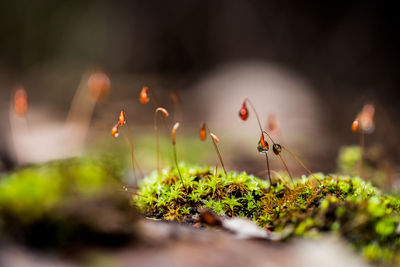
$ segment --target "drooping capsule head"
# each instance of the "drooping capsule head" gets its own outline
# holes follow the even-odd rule
[[[275,155],[279,155],[281,153],[282,149],[281,145],[277,144],[273,144],[273,151]]]
[[[244,100],[242,105],[239,111],[239,117],[244,121],[248,119],[249,113],[248,109],[246,105],[246,100]]]
[[[264,139],[264,135],[262,133],[261,136],[257,146],[257,150],[261,153],[267,153],[269,149],[269,145],[267,141]]]
[[[111,83],[109,78],[107,74],[101,71],[94,71],[89,75],[87,83],[89,94],[96,100],[104,100],[108,97],[110,90],[110,85]]]
[[[174,144],[176,144],[175,135],[176,137],[176,132],[178,128],[180,125],[180,123],[178,122],[176,122],[173,127],[172,130],[172,144],[176,145]]]
[[[14,97],[14,110],[15,114],[21,117],[25,116],[27,112],[28,108],[28,98],[25,89],[21,86],[15,90]]]
[[[206,126],[205,122],[202,122],[200,126],[200,139],[201,141],[205,141],[206,139]]]
[[[357,132],[359,124],[359,119],[358,117],[354,119],[352,123],[352,127],[351,128],[353,132]]]
[[[218,142],[219,144],[220,140],[215,134],[211,133],[210,134],[210,135],[217,144]]]
[[[118,126],[119,128],[119,123],[118,123],[112,128],[111,133],[111,135],[114,137],[118,137],[119,133],[119,129]]]
[[[123,111],[122,109],[119,115],[118,121],[119,125],[124,126],[122,125],[126,124],[126,117],[124,109]]]
[[[359,116],[359,122],[360,130],[361,130],[366,133],[372,133],[375,127],[374,120],[375,108],[373,104],[365,104]]]
[[[158,107],[155,112],[160,112],[166,117],[170,116],[169,115],[168,111],[165,109],[161,107]]]
[[[147,104],[149,101],[149,94],[148,96],[149,87],[145,86],[144,86],[141,91],[140,96],[140,102],[143,104]]]

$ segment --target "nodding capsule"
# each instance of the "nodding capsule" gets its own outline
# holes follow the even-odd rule
[[[356,132],[358,129],[359,123],[359,119],[357,116],[357,119],[356,117],[352,123],[352,128],[351,128],[353,132]]]
[[[257,150],[261,153],[267,153],[268,149],[269,151],[269,146],[268,142],[264,139],[264,135],[262,133],[261,136],[257,146]]]
[[[15,90],[14,97],[14,111],[18,116],[22,117],[26,115],[28,108],[28,97],[25,89],[21,86]]]
[[[273,151],[275,155],[279,155],[281,153],[282,149],[281,145],[277,144],[274,144],[273,147]]]
[[[172,143],[174,144],[176,143],[175,138],[176,132],[180,125],[180,123],[178,122],[176,122],[173,127],[172,130]]]
[[[202,121],[200,128],[200,139],[201,141],[205,141],[206,139],[206,124],[203,122]]]
[[[124,126],[122,125],[126,124],[126,118],[125,111],[123,110],[121,110],[118,120],[119,125]]]
[[[165,109],[161,107],[158,107],[156,110],[157,113],[159,111],[163,113],[165,117],[168,117],[169,115],[168,111]]]
[[[239,116],[243,121],[247,120],[249,116],[249,112],[247,107],[246,104],[246,100],[244,101],[243,102],[242,106],[239,111]]]
[[[94,71],[89,75],[87,83],[89,93],[94,99],[103,100],[107,98],[110,92],[110,86],[111,84],[110,79],[107,74],[101,71]]]
[[[144,104],[147,104],[149,102],[149,98],[148,93],[149,87],[145,86],[144,86],[141,91],[140,96],[140,102]]]
[[[212,138],[213,138],[216,143],[219,143],[220,141],[220,140],[215,134],[211,133],[210,134]]]
[[[118,130],[119,123],[118,123],[112,128],[111,133],[111,135],[114,137],[118,137],[119,133],[119,128]]]

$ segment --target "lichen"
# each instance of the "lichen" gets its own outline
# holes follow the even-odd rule
[[[346,239],[369,260],[381,262],[392,262],[399,258],[400,252],[400,236],[397,229],[399,224],[400,199],[384,194],[370,184],[357,177],[317,174],[307,177],[303,176],[292,183],[282,179],[274,179],[271,187],[267,181],[245,173],[230,172],[226,175],[222,172],[215,173],[210,167],[187,166],[180,164],[184,187],[178,177],[175,169],[163,171],[160,175],[154,173],[142,181],[139,193],[133,200],[142,212],[147,216],[160,219],[191,223],[196,222],[199,212],[203,208],[210,208],[219,215],[228,216],[246,217],[252,220],[260,226],[270,231],[280,232],[284,230],[289,233],[288,238],[295,236],[313,236],[330,231],[341,235]],[[380,247],[374,251],[373,247]]]

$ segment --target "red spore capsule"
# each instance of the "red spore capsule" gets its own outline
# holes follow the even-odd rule
[[[244,121],[248,119],[249,114],[248,109],[246,105],[246,102],[244,101],[241,108],[240,108],[239,112],[239,116],[243,121],[244,119]]]
[[[281,153],[282,149],[281,145],[277,144],[274,144],[273,147],[273,151],[275,155],[279,155]]]

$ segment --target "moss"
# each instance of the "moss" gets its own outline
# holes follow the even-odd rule
[[[178,178],[175,169],[163,171],[161,175],[154,173],[141,182],[139,196],[134,196],[134,201],[143,213],[149,217],[190,223],[195,222],[200,210],[205,207],[213,209],[217,214],[228,216],[236,216],[250,218],[260,226],[269,230],[279,232],[283,231],[291,233],[288,237],[297,236],[312,236],[316,234],[331,231],[337,232],[345,238],[369,260],[390,262],[400,255],[400,236],[396,229],[399,223],[400,199],[382,194],[379,190],[357,177],[315,174],[311,177],[304,177],[295,180],[294,184],[281,180],[273,180],[274,187],[270,187],[269,183],[254,176],[243,173],[230,172],[225,176],[222,172],[214,173],[209,167],[187,166],[181,163],[180,167],[187,192]]]
[[[45,164],[26,167],[0,178],[0,229],[1,235],[37,247],[54,247],[67,245],[73,242],[90,242],[96,240],[96,243],[112,242],[113,237],[117,237],[114,241],[127,239],[132,232],[133,210],[129,205],[129,200],[121,194],[115,193],[122,190],[117,180],[119,176],[118,166],[109,161],[84,158],[75,158],[66,160],[50,162]],[[106,218],[107,214],[114,216],[106,219],[99,218]]]

